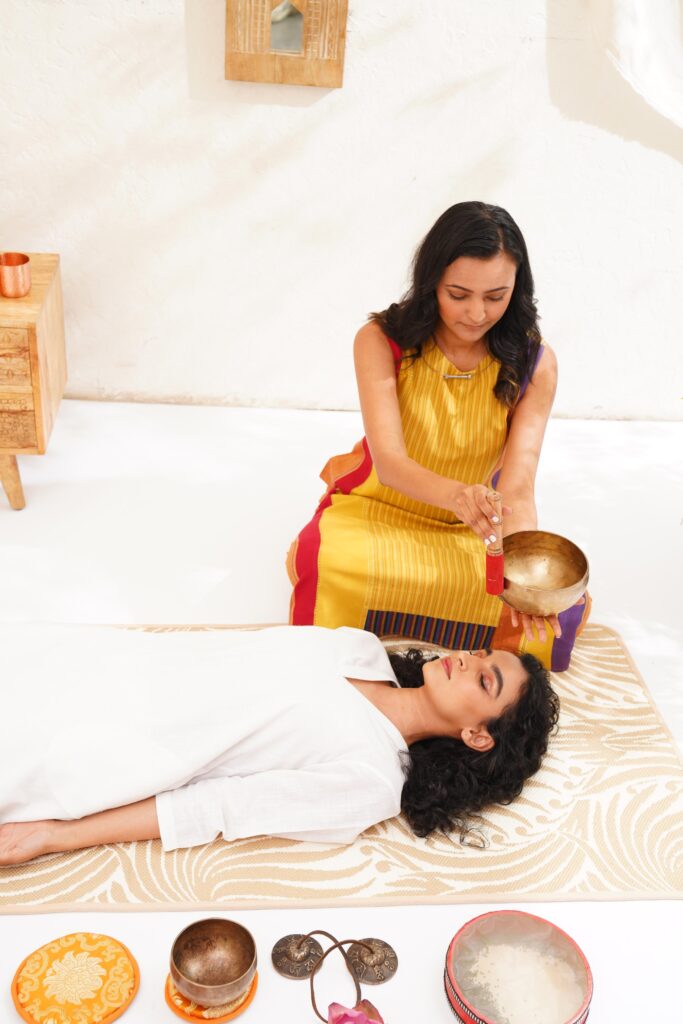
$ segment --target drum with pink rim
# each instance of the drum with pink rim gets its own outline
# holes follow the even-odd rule
[[[481,915],[468,922],[455,934],[447,952],[444,979],[447,996],[456,1019],[464,1024],[583,1024],[588,1018],[593,989],[592,973],[584,954],[571,937],[552,923],[540,917],[516,910],[500,910]]]

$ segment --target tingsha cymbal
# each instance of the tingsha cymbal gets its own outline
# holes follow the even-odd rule
[[[396,973],[398,966],[397,954],[389,944],[377,938],[365,938],[351,945],[347,951],[352,970],[359,982],[369,984],[380,984],[391,979]]]
[[[294,979],[301,979],[308,978],[322,958],[323,952],[321,945],[315,938],[301,934],[290,934],[279,939],[272,951],[272,962],[277,972],[283,976]]]

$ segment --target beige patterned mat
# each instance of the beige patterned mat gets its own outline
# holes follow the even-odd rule
[[[683,896],[683,762],[619,636],[603,626],[589,625],[576,646],[571,669],[553,679],[563,707],[559,732],[542,769],[512,806],[496,809],[479,822],[466,847],[456,838],[415,839],[400,818],[372,827],[350,847],[330,847],[264,838],[225,843],[219,840],[206,847],[163,854],[158,842],[116,845],[45,857],[26,866],[0,869],[0,911],[7,913],[68,910],[144,910],[374,904],[489,902],[587,899],[675,898]]]

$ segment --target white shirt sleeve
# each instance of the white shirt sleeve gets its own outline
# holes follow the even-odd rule
[[[326,843],[345,844],[351,842],[365,829],[400,812],[400,792],[373,766],[359,762],[340,762],[336,761],[294,770],[274,770],[247,775],[201,780],[156,796],[156,804],[162,844],[165,851],[211,842],[220,832],[226,840],[264,835]]]

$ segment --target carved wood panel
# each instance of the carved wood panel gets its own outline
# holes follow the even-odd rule
[[[4,384],[15,385],[30,385],[31,381],[30,363],[28,353],[7,353],[0,350],[0,385]]]
[[[28,347],[28,331],[21,329],[15,329],[0,327],[0,384],[19,385],[31,385],[31,374]]]
[[[0,450],[14,450],[34,448],[37,443],[35,417],[33,412],[0,412]]]
[[[0,353],[5,351],[9,352],[14,351],[28,351],[28,330],[19,328],[11,328],[0,326]]]
[[[28,411],[33,410],[34,406],[33,394],[32,391],[24,392],[19,390],[15,392],[10,392],[0,393],[0,412],[21,411]]]

